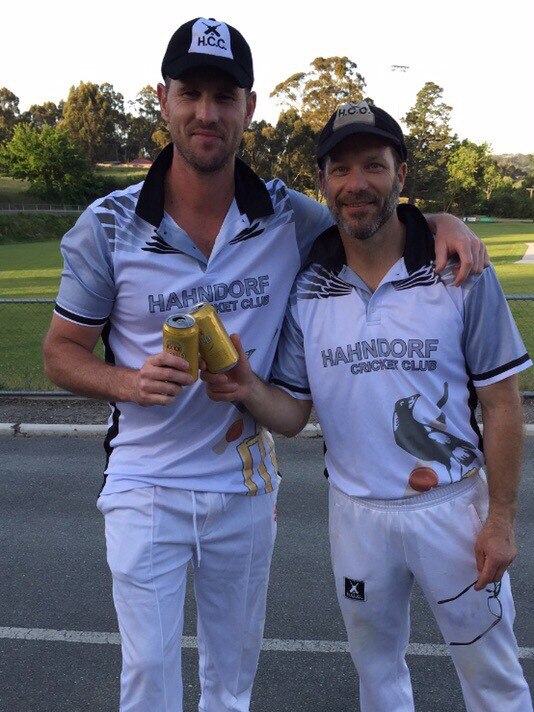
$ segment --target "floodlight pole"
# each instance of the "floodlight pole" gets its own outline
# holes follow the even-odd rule
[[[398,73],[406,74],[406,73],[410,68],[408,65],[394,64],[392,65],[391,66],[391,72]],[[397,109],[397,117],[400,122],[400,105],[398,102]]]

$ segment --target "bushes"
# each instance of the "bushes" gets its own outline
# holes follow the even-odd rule
[[[77,214],[62,215],[48,214],[19,214],[11,215],[0,215],[0,244],[36,242],[46,240],[59,239],[70,229],[77,219]]]

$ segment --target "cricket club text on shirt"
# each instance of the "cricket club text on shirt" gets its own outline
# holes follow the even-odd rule
[[[223,282],[164,293],[148,294],[148,308],[150,313],[163,312],[179,309],[186,309],[201,301],[206,301],[213,305],[219,314],[235,311],[239,308],[244,309],[254,309],[269,305],[269,294],[267,294],[270,284],[269,275],[260,275],[255,277],[247,277],[227,283]]]
[[[432,339],[372,338],[345,345],[321,350],[322,363],[324,368],[346,365],[350,367],[350,372],[355,375],[383,371],[396,371],[400,369],[407,371],[434,371],[437,366],[437,360],[431,356],[438,351],[439,339]]]

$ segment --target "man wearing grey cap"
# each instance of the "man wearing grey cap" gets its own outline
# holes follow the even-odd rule
[[[306,424],[313,400],[325,441],[330,497],[329,530],[336,589],[349,640],[351,654],[360,678],[360,703],[362,712],[414,712],[414,703],[405,654],[409,639],[409,601],[414,580],[418,581],[447,642],[459,676],[468,712],[532,712],[531,697],[520,666],[513,629],[514,609],[507,568],[515,556],[514,519],[521,461],[522,413],[516,374],[532,365],[492,267],[468,278],[459,289],[453,286],[453,262],[440,275],[436,274],[434,241],[424,216],[413,206],[397,204],[406,176],[406,147],[400,126],[382,109],[362,102],[338,107],[320,135],[317,148],[320,183],[337,226],[330,227],[316,241],[292,292],[269,386],[256,376],[243,355],[229,374],[202,374],[214,401],[240,400],[262,425],[287,435],[294,435]],[[484,445],[473,413],[479,399],[484,427]]]
[[[215,306],[229,331],[241,332],[251,367],[263,378],[268,378],[292,282],[317,235],[332,223],[327,209],[275,180],[266,184],[235,155],[255,109],[251,49],[238,31],[224,22],[198,17],[182,25],[171,38],[161,67],[165,83],[157,86],[162,111],[173,141],[159,155],[144,181],[93,202],[63,240],[64,269],[52,324],[45,345],[46,371],[51,380],[76,393],[110,401],[112,410],[106,442],[106,479],[97,504],[105,516],[108,560],[113,576],[113,593],[122,639],[121,712],[182,712],[181,643],[187,566],[193,563],[197,606],[202,712],[247,712],[261,645],[269,568],[276,530],[277,463],[271,435],[238,403],[216,404],[207,398],[204,387],[186,372],[187,362],[161,350],[162,323],[171,314],[205,300]],[[474,243],[474,260],[461,223],[448,248],[468,254],[466,269],[479,258],[479,243]],[[92,354],[101,333],[106,347],[106,364]]]

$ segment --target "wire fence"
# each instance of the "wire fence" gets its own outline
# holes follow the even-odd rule
[[[85,205],[57,205],[52,204],[4,203],[0,203],[0,214],[5,213],[23,212],[36,213],[80,213],[84,211],[87,206]]]
[[[57,395],[62,393],[44,375],[42,361],[42,342],[49,325],[54,303],[54,299],[0,299],[0,395]],[[530,355],[534,355],[534,294],[526,295],[508,295],[507,300]],[[520,388],[524,395],[534,396],[534,367],[520,374]],[[97,354],[102,356],[103,348],[99,341]]]

